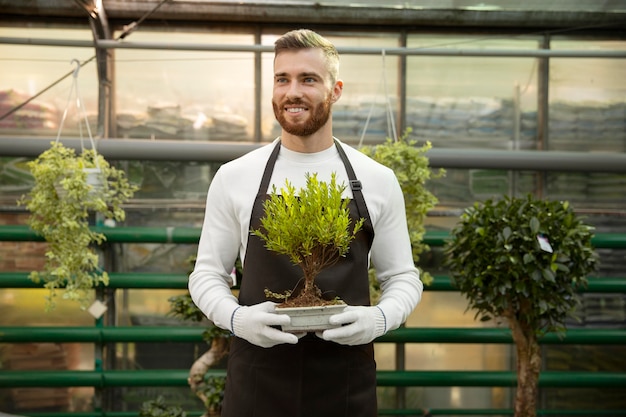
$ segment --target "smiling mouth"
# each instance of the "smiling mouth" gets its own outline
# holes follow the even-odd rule
[[[306,110],[306,108],[302,107],[294,107],[292,108],[286,108],[285,111],[289,113],[297,113],[302,112]]]

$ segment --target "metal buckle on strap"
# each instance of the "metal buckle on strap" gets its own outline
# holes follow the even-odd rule
[[[358,180],[350,180],[350,186],[352,191],[358,191],[362,190],[362,185],[360,181]]]

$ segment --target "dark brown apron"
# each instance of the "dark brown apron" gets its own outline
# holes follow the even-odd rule
[[[228,362],[226,390],[221,417],[377,417],[376,388],[376,368],[374,357],[373,343],[359,346],[347,346],[325,341],[311,333],[300,339],[296,345],[284,344],[269,348],[262,348],[233,336]],[[338,296],[351,305],[369,305],[368,256],[374,234],[360,184],[341,146],[335,143],[349,178],[354,197],[349,204],[352,225],[360,218],[366,219],[362,230],[358,232],[347,255],[336,264],[322,272],[316,279],[316,283],[324,293],[332,297]],[[267,301],[264,292],[266,288],[278,293],[294,288],[303,275],[300,268],[292,264],[288,257],[268,251],[259,237],[249,234],[238,301],[243,305],[252,305]],[[251,216],[250,229],[259,229],[271,177],[280,148],[279,141],[269,159],[256,197]]]

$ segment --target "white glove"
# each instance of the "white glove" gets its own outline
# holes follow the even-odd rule
[[[296,344],[299,338],[296,335],[284,332],[271,326],[278,326],[290,324],[290,317],[282,314],[275,314],[275,302],[267,301],[262,303],[251,306],[242,306],[237,308],[233,313],[231,320],[232,326],[232,330],[235,336],[242,338],[255,345],[266,348],[285,343]]]
[[[341,327],[326,330],[322,332],[316,332],[317,336],[325,340],[334,342],[345,345],[357,345],[366,344],[372,341],[386,332],[386,318],[381,308],[377,306],[368,307],[366,306],[348,306],[340,313],[334,315],[329,318],[329,323],[333,325],[341,325]]]

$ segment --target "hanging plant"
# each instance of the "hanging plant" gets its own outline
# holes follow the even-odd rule
[[[29,193],[18,200],[18,204],[23,205],[31,212],[27,224],[48,243],[44,270],[31,272],[30,279],[38,283],[42,282],[49,291],[47,298],[47,310],[54,308],[57,290],[63,288],[63,298],[79,302],[84,309],[91,300],[92,289],[99,284],[108,284],[108,274],[99,268],[99,257],[93,246],[101,244],[107,239],[103,234],[90,229],[90,220],[95,217],[123,221],[126,213],[121,205],[132,197],[137,187],[129,183],[125,172],[112,166],[97,152],[76,82],[79,66],[74,72],[74,79],[67,105],[62,118],[56,140],[51,143],[51,147],[27,164],[34,178],[34,185]],[[76,96],[75,102],[83,117],[78,124],[81,137],[81,154],[76,154],[75,150],[65,147],[59,140],[74,92]],[[91,150],[83,147],[83,121],[91,143]]]
[[[407,128],[402,136],[395,140],[387,138],[385,143],[372,146],[364,146],[360,148],[361,152],[394,171],[404,195],[406,215],[414,262],[419,262],[420,255],[429,250],[429,246],[423,242],[425,231],[424,223],[428,213],[438,203],[438,199],[425,186],[428,180],[445,175],[445,170],[441,169],[433,171],[429,164],[429,159],[425,154],[431,147],[431,143],[427,142],[421,146],[417,146],[417,141],[408,139],[412,129]],[[432,277],[427,271],[420,271],[421,280],[428,285],[433,281]]]
[[[130,184],[124,172],[112,166],[100,155],[93,150],[85,150],[79,155],[59,142],[55,142],[36,159],[27,164],[34,178],[34,185],[30,192],[18,201],[30,211],[28,225],[48,242],[44,270],[31,272],[30,279],[37,283],[42,282],[49,291],[47,308],[51,309],[55,305],[54,298],[58,289],[64,288],[63,298],[80,302],[82,308],[91,300],[91,290],[98,284],[108,284],[108,274],[99,268],[99,257],[93,246],[101,244],[106,240],[104,234],[90,229],[90,219],[98,215],[106,219],[122,221],[126,218],[122,204],[130,199],[137,188]]]

